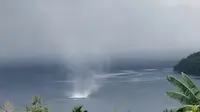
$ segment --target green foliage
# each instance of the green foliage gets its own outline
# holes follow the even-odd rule
[[[195,75],[199,75],[200,73],[200,52],[196,52],[198,53],[194,53],[185,58],[181,59],[178,63],[178,64],[174,66],[174,71],[179,72],[183,72],[189,74]]]
[[[9,102],[11,101],[6,101],[2,107],[1,105],[0,112],[14,112],[15,111],[14,106]]]
[[[30,107],[26,107],[26,112],[48,112],[48,107],[44,106],[41,101],[41,98],[37,96],[34,96],[32,99],[32,106]]]
[[[178,92],[166,92],[169,97],[177,100],[181,102],[179,103],[186,104],[190,104],[190,98],[183,94]]]
[[[163,112],[199,112],[200,108],[199,110],[199,105],[184,105],[184,106],[180,108],[168,109],[163,110]]]
[[[199,105],[184,105],[184,106],[180,108],[166,109],[162,111],[164,112],[199,112],[200,108],[199,110]]]
[[[185,73],[181,73],[181,80],[179,80],[172,76],[167,76],[167,80],[172,84],[177,87],[179,91],[177,92],[166,92],[169,97],[179,101],[180,103],[185,104],[184,106],[178,109],[167,109],[162,111],[165,112],[199,112],[200,108],[199,110],[200,104],[200,96],[199,98],[200,91],[199,89],[193,82]]]
[[[48,107],[43,105],[40,97],[36,96],[35,96],[33,97],[32,98],[32,105],[30,107],[26,107],[26,110],[24,111],[16,111],[13,106],[9,101],[6,101],[4,105],[0,107],[0,112],[49,112]],[[88,111],[83,109],[83,106],[75,106],[72,108],[72,112],[88,112]]]
[[[89,112],[87,110],[83,110],[83,106],[74,106],[72,110],[72,112]]]
[[[164,112],[176,112],[181,108],[172,108],[170,109],[166,109],[162,111]]]
[[[24,111],[16,111],[13,106],[9,101],[6,101],[4,105],[0,107],[0,112],[49,112],[49,110],[47,106],[43,105],[40,97],[36,96],[35,95],[32,99],[32,105],[30,107],[26,107],[26,110]],[[88,112],[88,111],[83,109],[83,106],[74,106],[72,110],[72,112]]]
[[[199,105],[184,105],[184,106],[177,110],[177,112],[199,112]]]
[[[115,109],[114,112],[118,112],[119,111]]]
[[[183,104],[194,105],[198,105],[200,101],[199,95],[200,91],[199,90],[194,84],[192,81],[186,74],[182,73],[181,78],[182,80],[181,81],[172,76],[167,76],[167,80],[172,84],[177,87],[179,91],[177,92],[167,92],[167,95],[171,98],[178,100],[179,102]]]

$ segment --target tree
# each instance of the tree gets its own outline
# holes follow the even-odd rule
[[[174,71],[179,73],[182,72],[192,75],[199,75],[200,73],[200,52],[195,52],[197,53],[194,53],[185,58],[181,59],[174,67]]]
[[[87,110],[83,110],[83,106],[74,106],[72,110],[72,112],[89,112]]]
[[[48,112],[48,107],[44,106],[41,101],[41,98],[37,96],[34,96],[32,100],[32,107],[26,107],[26,112]]]
[[[11,101],[6,101],[3,106],[0,107],[0,112],[14,112],[15,111],[14,106],[9,102]]]

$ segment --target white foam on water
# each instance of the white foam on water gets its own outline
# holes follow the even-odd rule
[[[85,94],[77,93],[72,93],[72,96],[67,97],[69,98],[76,99],[83,99],[88,98],[89,94]]]
[[[137,76],[141,76],[147,73],[137,72],[136,72],[132,70],[124,70],[118,73],[112,73],[98,74],[93,77],[98,78],[117,78],[119,75],[120,77],[119,78],[125,76],[130,76],[128,75]]]
[[[134,78],[130,81],[133,82],[145,82],[152,81],[165,80],[167,78],[161,77],[150,77],[148,78]]]
[[[98,73],[98,74],[93,71],[91,71],[87,73],[89,74],[83,77],[76,77],[73,82],[73,88],[71,92],[67,92],[66,94],[68,98],[77,99],[83,99],[87,98],[92,94],[98,91],[106,82],[105,80],[109,79],[110,78],[121,76],[130,75],[130,73],[104,73],[102,74]],[[139,74],[139,76],[143,75],[144,74]]]
[[[124,73],[136,74],[140,73],[133,70],[123,70]]]
[[[104,74],[94,75],[95,78],[113,78],[114,77],[121,76],[130,75],[127,73],[106,73],[108,74]]]
[[[71,92],[67,92],[66,95],[68,98],[77,99],[83,99],[87,98],[92,94],[98,91],[103,84],[103,80],[98,78],[95,78],[93,74],[88,75],[83,77],[76,77],[75,80],[77,80],[73,83],[73,87]]]
[[[131,71],[126,72],[114,73],[95,73],[95,71],[89,70],[86,71],[81,71],[76,73],[74,79],[70,81],[58,81],[56,82],[63,83],[72,83],[72,88],[70,91],[66,91],[66,97],[69,98],[76,100],[81,99],[86,99],[90,97],[93,94],[99,91],[102,86],[107,82],[109,82],[110,83],[110,81],[106,79],[113,78],[115,78],[125,76],[123,77],[131,75],[131,77],[134,76],[134,78],[122,81],[114,81],[115,82],[149,82],[162,80],[167,78],[159,77],[143,77],[143,75],[152,75],[148,72],[137,72],[137,74],[135,74],[135,71],[131,73],[130,74]],[[80,74],[82,74],[83,72],[83,75],[79,75]],[[152,70],[151,70],[149,71],[154,71]],[[112,84],[113,81],[112,81],[111,81]],[[77,73],[78,75],[76,75]]]
[[[142,71],[156,71],[158,69],[145,69]]]

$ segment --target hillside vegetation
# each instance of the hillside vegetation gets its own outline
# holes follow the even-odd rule
[[[195,52],[197,53],[194,53],[185,58],[181,59],[174,67],[174,71],[179,73],[182,72],[192,75],[200,75],[200,52]]]

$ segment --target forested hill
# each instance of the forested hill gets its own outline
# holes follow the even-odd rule
[[[197,53],[194,53],[185,58],[181,59],[174,67],[174,71],[176,72],[180,72],[178,73],[182,72],[192,75],[200,75],[200,52],[195,52]]]

